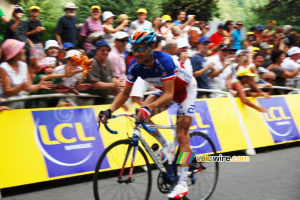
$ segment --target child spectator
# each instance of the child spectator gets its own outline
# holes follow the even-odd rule
[[[82,70],[80,69],[70,69],[66,70],[64,74],[53,74],[54,70],[56,67],[56,58],[52,57],[46,57],[41,61],[39,69],[37,70],[37,74],[35,78],[33,79],[33,83],[36,84],[43,80],[47,80],[52,81],[55,85],[60,83],[61,82],[61,78],[67,77],[71,77],[76,74],[82,72]],[[47,107],[53,107],[57,104],[51,104],[51,102],[53,102],[51,98],[46,98],[44,99],[39,99],[31,100],[27,106],[31,108],[36,108],[36,107],[40,108]],[[42,89],[35,92],[31,93],[31,95],[35,95],[50,94],[54,92],[56,90],[53,88],[49,89]]]
[[[62,82],[57,85],[57,92],[66,93],[70,92],[78,95],[80,91],[88,90],[91,86],[91,84],[87,83],[82,83],[83,78],[83,74],[81,72],[70,77],[66,77],[62,78]],[[69,50],[66,54],[65,58],[67,63],[68,64],[59,66],[54,69],[54,73],[57,74],[65,74],[67,70],[76,71],[77,73],[77,70],[82,70],[82,68],[78,66],[74,60],[74,57],[80,58],[82,54],[81,53],[80,51],[76,50]],[[71,103],[74,107],[76,104],[73,98],[67,98],[64,100],[60,100],[63,101],[67,101]]]

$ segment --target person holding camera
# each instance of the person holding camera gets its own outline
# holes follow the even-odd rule
[[[30,52],[31,56],[40,58],[41,57],[42,57],[44,53],[43,48],[42,41],[41,43],[42,36],[45,30],[45,29],[42,25],[40,19],[39,21],[38,17],[40,14],[40,8],[37,6],[31,6],[30,9],[30,17],[27,21],[26,19],[27,28],[27,32],[26,34],[32,43],[29,45],[31,45],[31,49]]]

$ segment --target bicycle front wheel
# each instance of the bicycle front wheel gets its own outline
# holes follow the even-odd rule
[[[195,157],[190,165],[187,179],[187,183],[189,188],[189,192],[187,198],[191,200],[205,200],[210,198],[215,189],[218,180],[219,172],[219,162],[202,161],[198,162]],[[216,155],[216,150],[215,146],[210,138],[206,134],[199,132],[190,133],[190,143],[191,147],[196,154],[202,156],[206,154],[210,156]]]
[[[144,151],[139,147],[135,154],[135,158],[133,162],[134,147],[132,140],[120,140],[110,145],[102,154],[99,159],[96,167],[94,176],[93,185],[94,195],[96,200],[109,200],[116,199],[120,200],[122,199],[126,200],[131,199],[148,200],[150,195],[152,178],[151,173],[151,169],[146,155]]]

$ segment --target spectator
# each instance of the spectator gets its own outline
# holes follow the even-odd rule
[[[214,52],[218,51],[219,47],[219,45],[223,42],[224,38],[224,24],[219,24],[218,27],[217,32],[211,35],[210,38],[210,42],[212,43],[211,50]]]
[[[298,47],[293,47],[289,49],[287,53],[289,57],[288,57],[283,60],[282,67],[286,70],[291,73],[300,68],[300,65],[298,61],[300,58],[300,48]],[[288,85],[291,86],[295,87],[297,85],[296,83],[300,80],[300,76],[299,73],[295,79],[287,79]]]
[[[236,24],[237,28],[232,31],[232,40],[233,38],[232,46],[233,48],[239,50],[243,49],[242,44],[242,37],[241,39],[242,35],[241,30],[243,27],[243,22],[241,21],[237,21]]]
[[[152,22],[152,29],[154,29],[154,31],[155,31],[157,35],[161,36],[162,34],[160,28],[162,24],[162,22],[161,18],[157,17],[155,17]]]
[[[40,14],[40,8],[37,6],[31,6],[30,9],[30,18],[26,21],[27,23],[27,32],[26,34],[33,44],[32,48],[31,46],[30,56],[39,58],[43,56],[44,52],[43,50],[43,46],[41,42],[42,36],[45,30],[45,29],[42,25],[40,19],[39,21],[38,17]]]
[[[96,54],[95,58],[92,63],[93,67],[89,72],[85,81],[91,83],[93,86],[91,90],[90,88],[87,92],[91,94],[98,95],[101,97],[97,98],[96,97],[94,104],[97,105],[102,104],[106,104],[110,103],[110,99],[108,99],[108,96],[112,90],[120,91],[121,85],[122,87],[121,81],[115,78],[115,76],[111,62],[107,59],[109,53],[111,49],[108,43],[100,40],[96,44]]]
[[[137,13],[138,19],[132,22],[131,21],[130,28],[132,30],[134,30],[138,28],[144,28],[151,29],[152,27],[152,23],[146,20],[147,16],[147,10],[144,8],[139,8],[137,11]]]
[[[213,62],[209,63],[206,62],[205,58],[207,57],[208,51],[209,50],[208,45],[210,42],[208,37],[202,36],[198,41],[197,47],[198,51],[193,57],[190,58],[193,70],[193,76],[196,78],[197,82],[198,88],[209,89],[210,89],[209,84],[209,78],[208,74],[212,72],[213,70],[214,64]],[[202,92],[198,92],[198,98],[206,98],[208,93]]]
[[[82,73],[78,73],[72,76],[67,76],[61,79],[62,80],[57,86],[56,91],[62,93],[69,93],[79,94],[80,91],[84,91],[90,88],[92,84],[84,83],[83,82],[83,75]],[[66,61],[66,65],[62,65],[55,68],[54,70],[54,74],[66,74],[68,70],[69,71],[82,71],[82,67],[78,66],[76,62],[74,61],[74,57],[80,58],[82,54],[80,51],[76,50],[69,50],[66,54],[66,56],[64,57]],[[66,102],[71,105],[76,106],[75,99],[76,98],[68,98],[64,99],[61,99],[60,102]]]
[[[175,59],[179,60],[179,61],[187,70],[191,72],[193,71],[191,61],[188,55],[188,50],[189,44],[186,38],[180,38],[178,39],[177,40],[178,56],[175,56]]]
[[[163,15],[161,19],[162,19],[162,25],[160,29],[161,34],[165,37],[167,41],[172,39],[173,37],[173,35],[171,29],[173,25],[172,23],[172,19],[171,16],[167,15]]]
[[[286,86],[286,79],[289,78],[295,78],[300,71],[300,68],[298,68],[294,71],[291,73],[283,68],[281,65],[286,56],[283,50],[275,49],[272,51],[271,58],[273,64],[268,67],[267,70],[269,70],[275,73],[276,74],[276,78],[275,83],[277,86]],[[283,94],[285,93],[281,90],[279,90],[278,92],[279,94]]]
[[[292,30],[292,26],[290,25],[287,25],[283,26],[283,28],[285,36],[285,42],[286,46],[290,46],[289,47],[293,46],[295,41],[293,41],[293,39],[291,35]]]
[[[202,32],[200,36],[202,37],[203,36],[207,36],[206,33],[210,31],[210,26],[207,24],[206,23],[202,29],[201,28],[201,32]]]
[[[173,26],[171,29],[173,36],[174,36],[173,39],[176,39],[174,40],[181,38],[182,36],[181,35],[181,31],[180,27],[176,26]]]
[[[37,70],[37,74],[33,81],[34,84],[38,84],[40,81],[45,80],[53,82],[53,84],[58,84],[61,82],[61,78],[67,77],[71,77],[76,74],[82,72],[82,70],[80,69],[69,69],[65,71],[65,74],[53,74],[54,70],[56,67],[56,58],[52,57],[46,57],[41,61],[39,69]],[[27,103],[27,107],[34,108],[55,107],[57,103],[56,99],[46,98],[42,98],[44,99],[37,99],[29,100]],[[50,88],[52,89],[42,89],[35,92],[31,93],[31,95],[35,95],[50,94],[54,92],[55,92],[55,88]]]
[[[56,58],[57,62],[56,65],[58,66],[63,64],[58,60],[60,60],[59,57],[59,51],[60,53],[59,48],[60,48],[58,42],[55,40],[47,40],[45,43],[45,53],[47,57],[52,57]]]
[[[243,45],[243,49],[248,50],[253,49],[251,48],[255,47],[256,43],[255,38],[255,33],[253,32],[247,32],[247,40],[244,41]]]
[[[259,25],[258,24],[257,29],[255,33],[255,35],[258,41],[260,42],[261,38],[262,38],[262,34],[264,30],[264,26],[263,25]]]
[[[197,27],[191,27],[189,32],[188,41],[189,41],[188,56],[191,57],[198,52],[197,47],[196,47],[198,43],[198,41],[200,37],[201,32],[199,28]]]
[[[49,87],[54,86],[51,83],[43,81],[36,85],[32,85],[32,81],[27,69],[27,64],[23,62],[25,54],[25,52],[23,49],[26,43],[12,39],[8,39],[4,41],[1,47],[5,56],[6,62],[1,63],[0,68],[0,73],[2,78],[3,84],[3,88],[5,97],[16,97],[20,96],[25,95],[25,90],[29,92],[33,92],[42,89],[50,89]],[[24,101],[15,101],[4,105],[8,106],[13,109],[21,109],[25,107]]]
[[[77,27],[78,21],[75,15],[76,13],[77,8],[75,4],[71,2],[67,3],[66,4],[64,10],[66,14],[66,15],[60,18],[57,25],[55,33],[57,41],[61,50],[63,47],[63,43],[68,42],[69,42],[75,45],[76,38],[77,34]]]
[[[270,46],[267,42],[263,42],[259,44],[259,48],[261,49],[261,53],[262,51],[265,55],[265,60],[262,66],[262,67],[266,68],[270,65],[272,64],[271,57],[272,49],[271,44]]]
[[[123,20],[123,22],[117,27],[115,28],[114,29],[112,23],[113,25],[115,15],[111,12],[109,11],[105,11],[102,16],[103,18],[104,24],[103,22],[103,27],[105,34],[104,38],[107,43],[111,46],[113,45],[114,41],[114,34],[119,31],[125,28],[128,23],[128,20]]]
[[[15,6],[12,4],[10,4],[9,9],[6,16],[4,14],[2,10],[0,8],[0,15],[1,19],[4,23],[8,23],[10,22],[13,15],[14,9],[15,11]],[[0,27],[0,40],[2,41],[4,40],[3,29],[4,28]]]
[[[30,50],[29,52],[30,46],[34,46],[33,45],[32,41],[28,38],[26,34],[27,32],[27,26],[26,21],[22,20],[23,15],[24,16],[23,12],[23,8],[21,6],[15,5],[14,10],[15,8],[13,15],[14,19],[10,19],[12,20],[8,23],[8,38],[15,39],[25,43],[26,56],[25,60],[29,63],[30,55]]]
[[[209,74],[210,77],[209,82],[209,86],[211,89],[218,90],[225,90],[226,88],[226,82],[227,78],[230,73],[230,68],[226,68],[230,65],[230,63],[226,58],[228,57],[229,51],[230,49],[228,45],[224,44],[220,44],[219,47],[217,54],[211,57],[207,60],[207,63],[214,63],[214,70],[210,73]],[[214,93],[209,96],[211,97],[218,97],[219,95],[220,94]]]
[[[95,48],[95,43],[100,40],[104,40],[104,37],[105,33],[103,32],[94,32],[96,33],[92,33],[89,37],[89,38],[91,42],[92,45],[93,43],[93,47],[89,52],[88,50],[87,55],[90,59],[95,57],[96,53]]]
[[[168,53],[173,56],[173,55],[177,55],[178,51],[177,45],[177,41],[173,39],[168,41],[167,41],[165,46],[163,47],[163,51],[167,53]]]
[[[64,58],[66,55],[67,51],[75,49],[74,45],[73,44],[69,42],[65,42],[64,44],[63,42],[63,48],[64,49],[60,50],[59,59],[60,57]],[[62,64],[66,64],[66,60],[65,59],[61,59],[60,61]]]
[[[265,60],[265,55],[262,53],[258,53],[253,56],[253,63],[250,63],[246,68],[250,69],[251,72],[255,74],[254,78],[254,82],[257,83],[258,83],[260,79],[259,77],[259,73],[258,68],[262,66]]]
[[[123,86],[125,85],[126,77],[126,68],[125,57],[124,53],[126,46],[128,42],[129,37],[127,33],[123,32],[117,32],[115,36],[114,47],[112,47],[110,53],[109,51],[108,60],[111,62],[112,66],[115,76],[116,77],[121,81]]]
[[[102,24],[100,19],[101,15],[101,7],[96,5],[95,5],[91,7],[91,17],[85,20],[81,28],[80,32],[80,36],[81,40],[83,43],[83,47],[85,50],[86,51],[90,51],[93,47],[93,45],[90,40],[89,37],[92,33],[99,32],[103,32]]]
[[[130,30],[128,26],[129,24],[129,18],[131,17],[127,17],[129,16],[125,14],[121,14],[118,16],[118,20],[117,23],[119,27],[123,22],[125,19],[127,22],[121,31],[125,32],[125,33],[129,34]]]
[[[224,27],[224,29],[223,33],[224,31],[224,36],[231,38],[233,31],[237,29],[234,29],[234,25],[232,20],[227,20],[229,21],[226,21]]]
[[[232,83],[232,87],[237,93],[242,102],[248,106],[253,108],[260,112],[266,113],[267,111],[266,109],[261,106],[258,106],[253,103],[246,97],[246,93],[243,89],[250,85],[253,80],[252,77],[256,76],[248,69],[243,69],[241,70],[240,70],[236,73],[237,79],[233,80]],[[257,97],[259,96],[263,96],[265,95],[255,92],[250,92],[252,97],[253,96]]]
[[[274,72],[270,71],[269,71],[265,73],[264,73],[262,77],[264,81],[265,81],[273,85],[275,85],[276,75]]]
[[[182,10],[178,10],[177,13],[177,21],[176,19],[173,23],[177,26],[182,30],[188,25],[190,24],[193,19],[193,17],[191,17],[186,21],[185,22],[186,18],[186,12]]]
[[[274,27],[276,23],[276,21],[274,20],[269,20],[268,25],[268,29],[263,31],[263,33],[265,33],[268,39],[272,39],[272,38],[276,32],[274,28]]]

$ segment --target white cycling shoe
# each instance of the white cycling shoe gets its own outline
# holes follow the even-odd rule
[[[183,184],[177,184],[171,192],[167,197],[170,199],[180,199],[188,194],[188,187],[186,186],[181,185]]]

